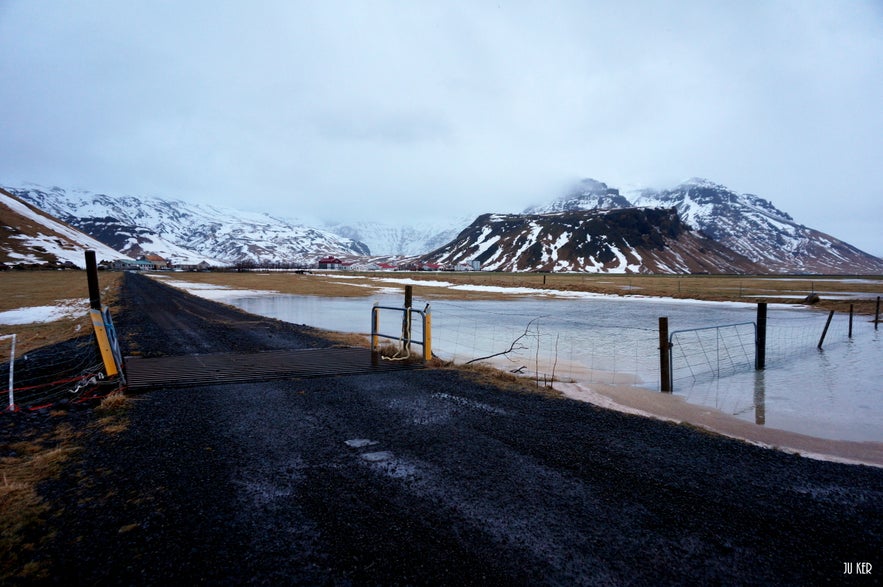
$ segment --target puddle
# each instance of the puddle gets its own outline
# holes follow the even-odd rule
[[[379,442],[368,439],[353,439],[349,440],[345,440],[345,444],[352,448],[362,448],[364,447],[378,444]]]
[[[378,462],[387,461],[393,458],[393,454],[388,451],[379,451],[377,452],[373,452],[365,453],[361,454],[361,458],[369,462]]]

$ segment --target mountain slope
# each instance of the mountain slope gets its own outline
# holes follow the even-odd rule
[[[0,263],[8,265],[33,265],[56,266],[72,265],[81,268],[85,267],[85,250],[94,250],[98,261],[111,261],[128,257],[82,232],[34,208],[5,190],[0,189]]]
[[[685,223],[726,247],[756,263],[761,273],[877,274],[883,273],[883,260],[860,250],[839,239],[799,224],[788,214],[776,208],[771,202],[753,194],[739,194],[723,186],[701,178],[693,178],[671,189],[661,190],[645,189],[621,195],[618,190],[592,179],[583,180],[575,189],[545,205],[527,209],[531,213],[547,213],[565,210],[589,210],[633,207],[674,208]]]
[[[504,215],[483,214],[448,244],[423,257],[423,261],[451,265],[478,260],[486,270],[515,271],[563,271],[661,273],[752,273],[758,269],[752,262],[685,226],[674,210],[626,208],[609,210],[582,210],[542,214]]]
[[[633,195],[632,202],[639,206],[674,207],[686,223],[701,231],[722,244],[751,259],[772,273],[876,274],[883,272],[883,261],[829,235],[799,224],[788,214],[776,208],[771,202],[752,194],[739,194],[721,185],[699,178],[693,178],[671,189],[662,191],[644,190]]]
[[[273,216],[153,197],[111,196],[83,191],[66,191],[57,187],[49,189],[34,186],[27,189],[9,189],[17,196],[77,227],[81,227],[113,247],[136,254],[154,253],[180,263],[204,260],[214,264],[229,263],[313,263],[320,256],[364,254],[370,252],[364,244],[317,229],[304,226]]]

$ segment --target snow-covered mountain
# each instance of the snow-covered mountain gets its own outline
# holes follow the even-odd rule
[[[7,191],[0,188],[0,264],[11,265],[72,266],[85,268],[85,250],[94,250],[98,261],[110,261],[130,258],[82,232],[36,209]]]
[[[673,209],[651,208],[621,208],[608,210],[576,210],[543,214],[483,214],[449,244],[423,257],[422,261],[454,266],[476,260],[487,270],[514,271],[556,271],[658,273],[755,273],[759,268],[749,260],[686,226]]]
[[[366,244],[372,255],[416,256],[438,248],[451,240],[466,226],[472,222],[472,218],[442,219],[434,223],[418,223],[405,226],[401,225],[369,221],[345,224],[327,224],[324,228],[332,233]]]
[[[406,226],[369,222],[313,228],[273,216],[153,197],[112,196],[36,186],[7,190],[17,197],[100,240],[112,248],[134,257],[154,253],[181,265],[253,263],[260,264],[312,264],[326,254],[350,260],[369,255],[416,256],[422,254],[425,261],[453,265],[478,259],[487,269],[508,270],[807,273],[836,274],[883,274],[883,261],[833,237],[804,226],[763,198],[750,194],[739,194],[707,180],[691,179],[671,189],[623,192],[602,182],[588,178],[549,204],[528,208],[524,214],[484,215],[474,222],[454,220]]]
[[[343,256],[368,254],[368,248],[362,243],[321,230],[269,215],[153,197],[113,196],[82,191],[67,191],[59,187],[47,188],[30,186],[18,189],[7,188],[11,193],[54,216],[93,235],[111,247],[134,256],[153,253],[179,264],[194,264],[205,261],[211,264],[261,263],[314,263],[319,257],[327,255]]]
[[[831,236],[799,224],[788,214],[776,208],[771,202],[752,194],[738,194],[719,184],[701,178],[692,178],[671,189],[660,190],[644,189],[621,196],[618,191],[596,180],[585,180],[573,191],[545,205],[528,209],[529,213],[547,213],[565,210],[584,210],[635,207],[674,208],[686,224],[757,264],[763,273],[883,274],[883,261]]]

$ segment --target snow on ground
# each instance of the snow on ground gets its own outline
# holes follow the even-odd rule
[[[444,288],[457,291],[472,291],[488,293],[497,293],[518,296],[527,296],[587,299],[609,299],[614,297],[624,301],[644,301],[650,299],[675,303],[718,305],[722,303],[733,304],[743,307],[755,307],[756,303],[742,302],[722,302],[655,296],[633,295],[619,295],[577,291],[565,291],[549,289],[524,287],[491,286],[467,284],[456,285],[448,281],[424,280],[418,280],[407,278],[372,277],[367,280],[394,284]],[[340,276],[332,274],[322,274],[326,277],[352,279],[348,276]]]
[[[0,312],[0,325],[21,325],[51,322],[64,319],[75,318],[85,314],[88,309],[89,299],[71,299],[67,300],[59,300],[57,305],[50,305],[19,308]]]
[[[162,280],[166,284],[188,292],[199,297],[215,301],[222,301],[237,297],[272,295],[280,295],[280,292],[273,290],[257,290],[241,289],[220,285],[192,282],[175,279],[167,279],[171,276],[165,275],[149,275],[155,279]]]

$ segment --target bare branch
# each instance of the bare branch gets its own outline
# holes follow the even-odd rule
[[[524,332],[515,339],[512,342],[507,350],[481,357],[475,358],[464,363],[467,365],[476,362],[500,356],[505,356],[515,351],[528,349],[530,348],[519,343],[522,339],[529,336],[538,336],[531,333],[530,330],[533,323],[541,318],[547,317],[549,315],[544,315],[531,319],[526,326]]]

